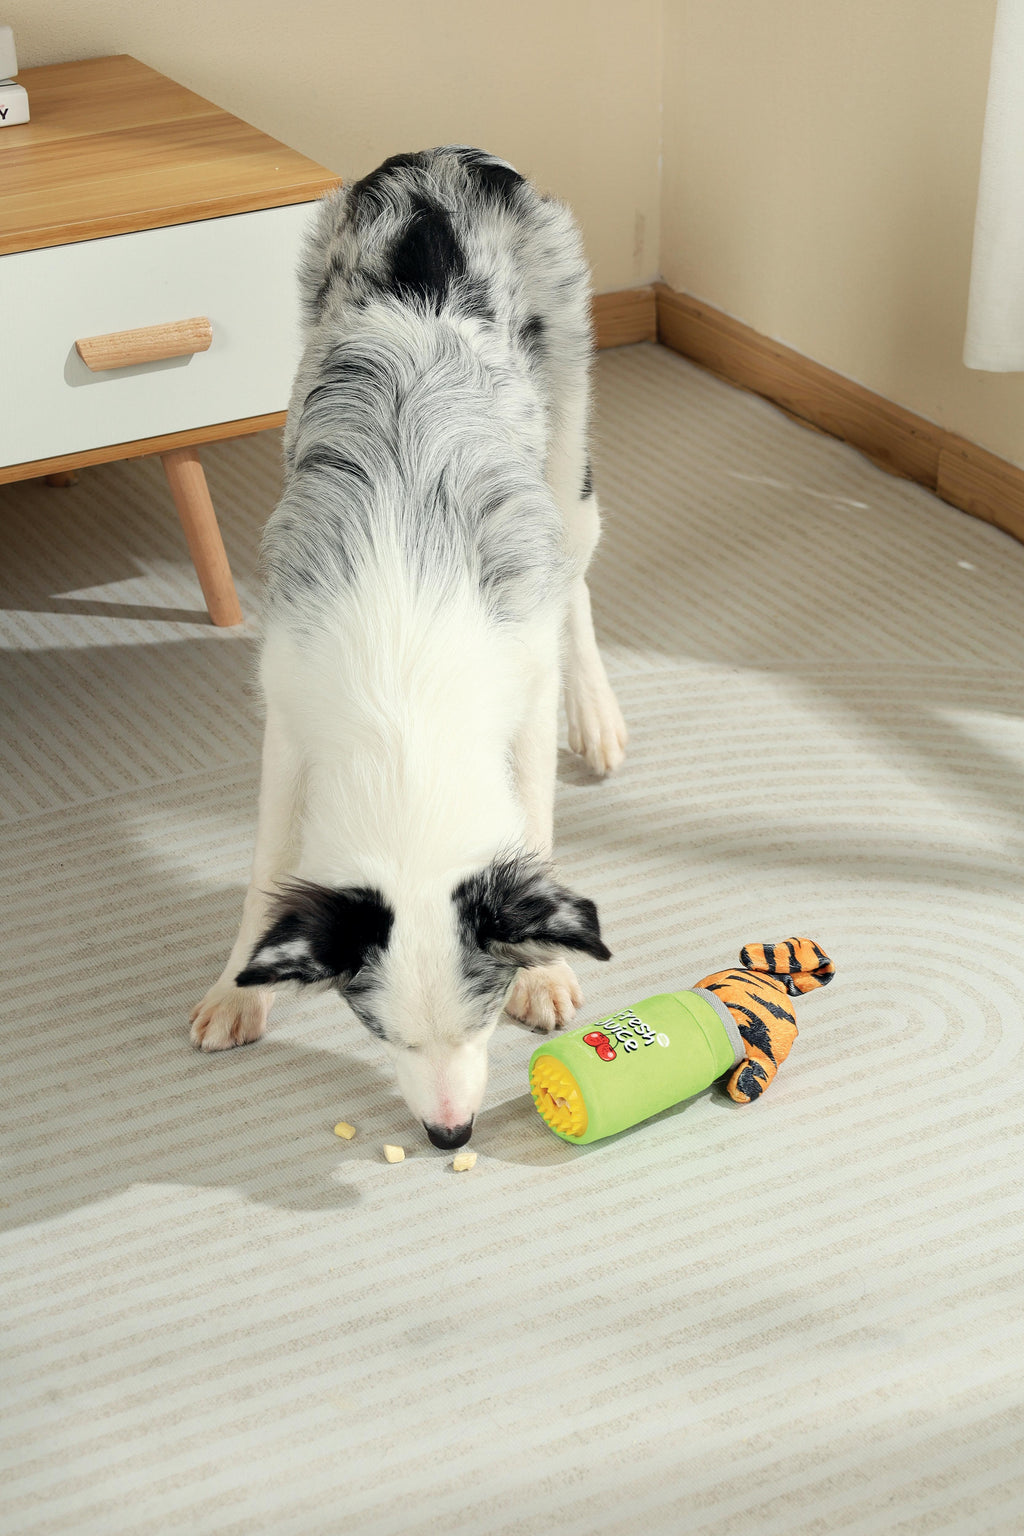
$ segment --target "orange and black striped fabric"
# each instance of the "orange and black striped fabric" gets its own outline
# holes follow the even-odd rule
[[[713,993],[728,1007],[747,1049],[745,1059],[734,1068],[726,1084],[728,1093],[736,1102],[748,1102],[760,1096],[786,1058],[798,1033],[791,998],[827,984],[834,976],[834,965],[816,942],[805,938],[792,938],[776,944],[744,946],[739,955],[743,968],[723,971],[704,978],[697,986]]]

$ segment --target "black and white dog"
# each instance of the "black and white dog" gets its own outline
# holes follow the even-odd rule
[[[588,464],[589,285],[579,235],[567,209],[538,193],[507,163],[471,148],[451,147],[400,156],[324,201],[300,273],[307,339],[291,400],[285,438],[285,492],[264,534],[267,595],[261,669],[266,715],[255,859],[240,932],[223,974],[192,1014],[192,1041],[209,1051],[261,1037],[276,982],[334,985],[394,1059],[400,1091],[436,1146],[456,1147],[468,1140],[485,1091],[488,1041],[503,1008],[542,1031],[565,1025],[581,1000],[566,950],[608,959],[594,904],[557,884],[550,871],[559,689],[563,671],[570,744],[600,774],[620,764],[627,735],[596,646],[584,573],[600,529]]]

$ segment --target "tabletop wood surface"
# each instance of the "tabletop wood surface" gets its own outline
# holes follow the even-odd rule
[[[0,130],[0,255],[312,200],[339,184],[337,175],[129,56],[124,55],[25,69],[17,77],[28,93],[32,121]]]

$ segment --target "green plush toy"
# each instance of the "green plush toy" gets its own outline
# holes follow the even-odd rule
[[[613,1135],[695,1095],[728,1072],[727,1092],[739,1103],[759,1097],[786,1058],[798,1033],[791,998],[830,982],[835,971],[830,959],[813,940],[794,938],[772,945],[749,945],[740,951],[741,968],[715,973],[688,990],[656,995],[593,1024],[553,1038],[534,1052],[530,1062],[531,1090],[537,1109],[551,1129],[566,1140],[583,1144]]]

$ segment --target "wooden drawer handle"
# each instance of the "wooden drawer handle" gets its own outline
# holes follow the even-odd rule
[[[212,342],[212,325],[207,317],[195,317],[190,319],[76,340],[75,349],[90,371],[104,371],[186,355],[208,350]]]

